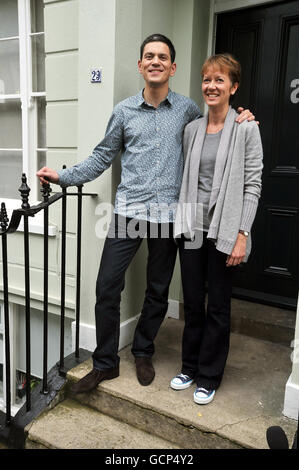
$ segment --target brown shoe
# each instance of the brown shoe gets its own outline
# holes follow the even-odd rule
[[[153,380],[155,376],[155,371],[153,367],[151,357],[135,357],[136,371],[138,380],[141,385],[146,386],[150,384]]]
[[[81,393],[88,392],[96,388],[99,383],[104,380],[107,380],[115,378],[119,376],[119,367],[115,367],[117,368],[112,368],[104,370],[98,370],[94,368],[86,375],[71,387],[70,390],[73,393]]]

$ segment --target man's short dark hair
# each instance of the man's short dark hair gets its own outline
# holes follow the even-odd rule
[[[149,36],[145,39],[141,45],[140,50],[140,59],[142,60],[144,48],[146,44],[153,42],[162,42],[168,45],[170,51],[171,61],[173,64],[175,60],[176,53],[175,49],[170,39],[163,35],[156,33],[158,34],[153,34]]]

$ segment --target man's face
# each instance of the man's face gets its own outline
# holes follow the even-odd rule
[[[138,68],[144,79],[147,84],[152,87],[159,87],[163,85],[168,82],[170,77],[174,75],[176,70],[176,64],[171,62],[170,51],[168,45],[162,42],[152,42],[147,44],[144,48],[143,55],[142,59],[138,61]]]

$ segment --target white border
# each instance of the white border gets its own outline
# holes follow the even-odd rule
[[[140,314],[125,321],[120,324],[120,329],[119,350],[123,349],[131,343],[132,343],[134,333]],[[96,329],[94,325],[90,325],[82,323],[80,323],[80,334],[79,347],[87,350],[93,352],[96,347]],[[76,324],[75,320],[72,324],[72,349],[75,350],[75,344]]]
[[[167,301],[169,302],[168,309],[166,316],[166,318],[170,318],[179,319],[180,317],[179,313],[180,311],[180,302],[176,300],[170,299]]]
[[[283,415],[289,418],[296,420],[298,420],[299,404],[299,385],[292,382],[292,377],[290,376],[288,380],[285,388],[284,407],[283,411]]]
[[[132,343],[135,330],[140,314],[120,323],[120,329],[119,350],[120,350]],[[93,352],[96,347],[96,330],[94,325],[90,325],[82,323],[80,323],[80,334],[79,347]],[[168,310],[166,316],[172,318],[179,319],[179,308],[180,302],[176,300],[169,299],[169,303]],[[72,349],[75,350],[75,342],[76,324],[75,320],[72,324]]]

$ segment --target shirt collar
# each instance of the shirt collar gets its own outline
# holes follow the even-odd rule
[[[169,88],[168,94],[166,98],[171,105],[173,105],[174,98],[172,90]]]
[[[137,101],[137,105],[140,106],[144,104],[147,104],[145,100],[144,101],[143,92],[144,89],[143,89],[136,95]],[[164,102],[167,102],[171,105],[173,105],[173,93],[170,88],[169,88],[167,97],[165,98]]]

